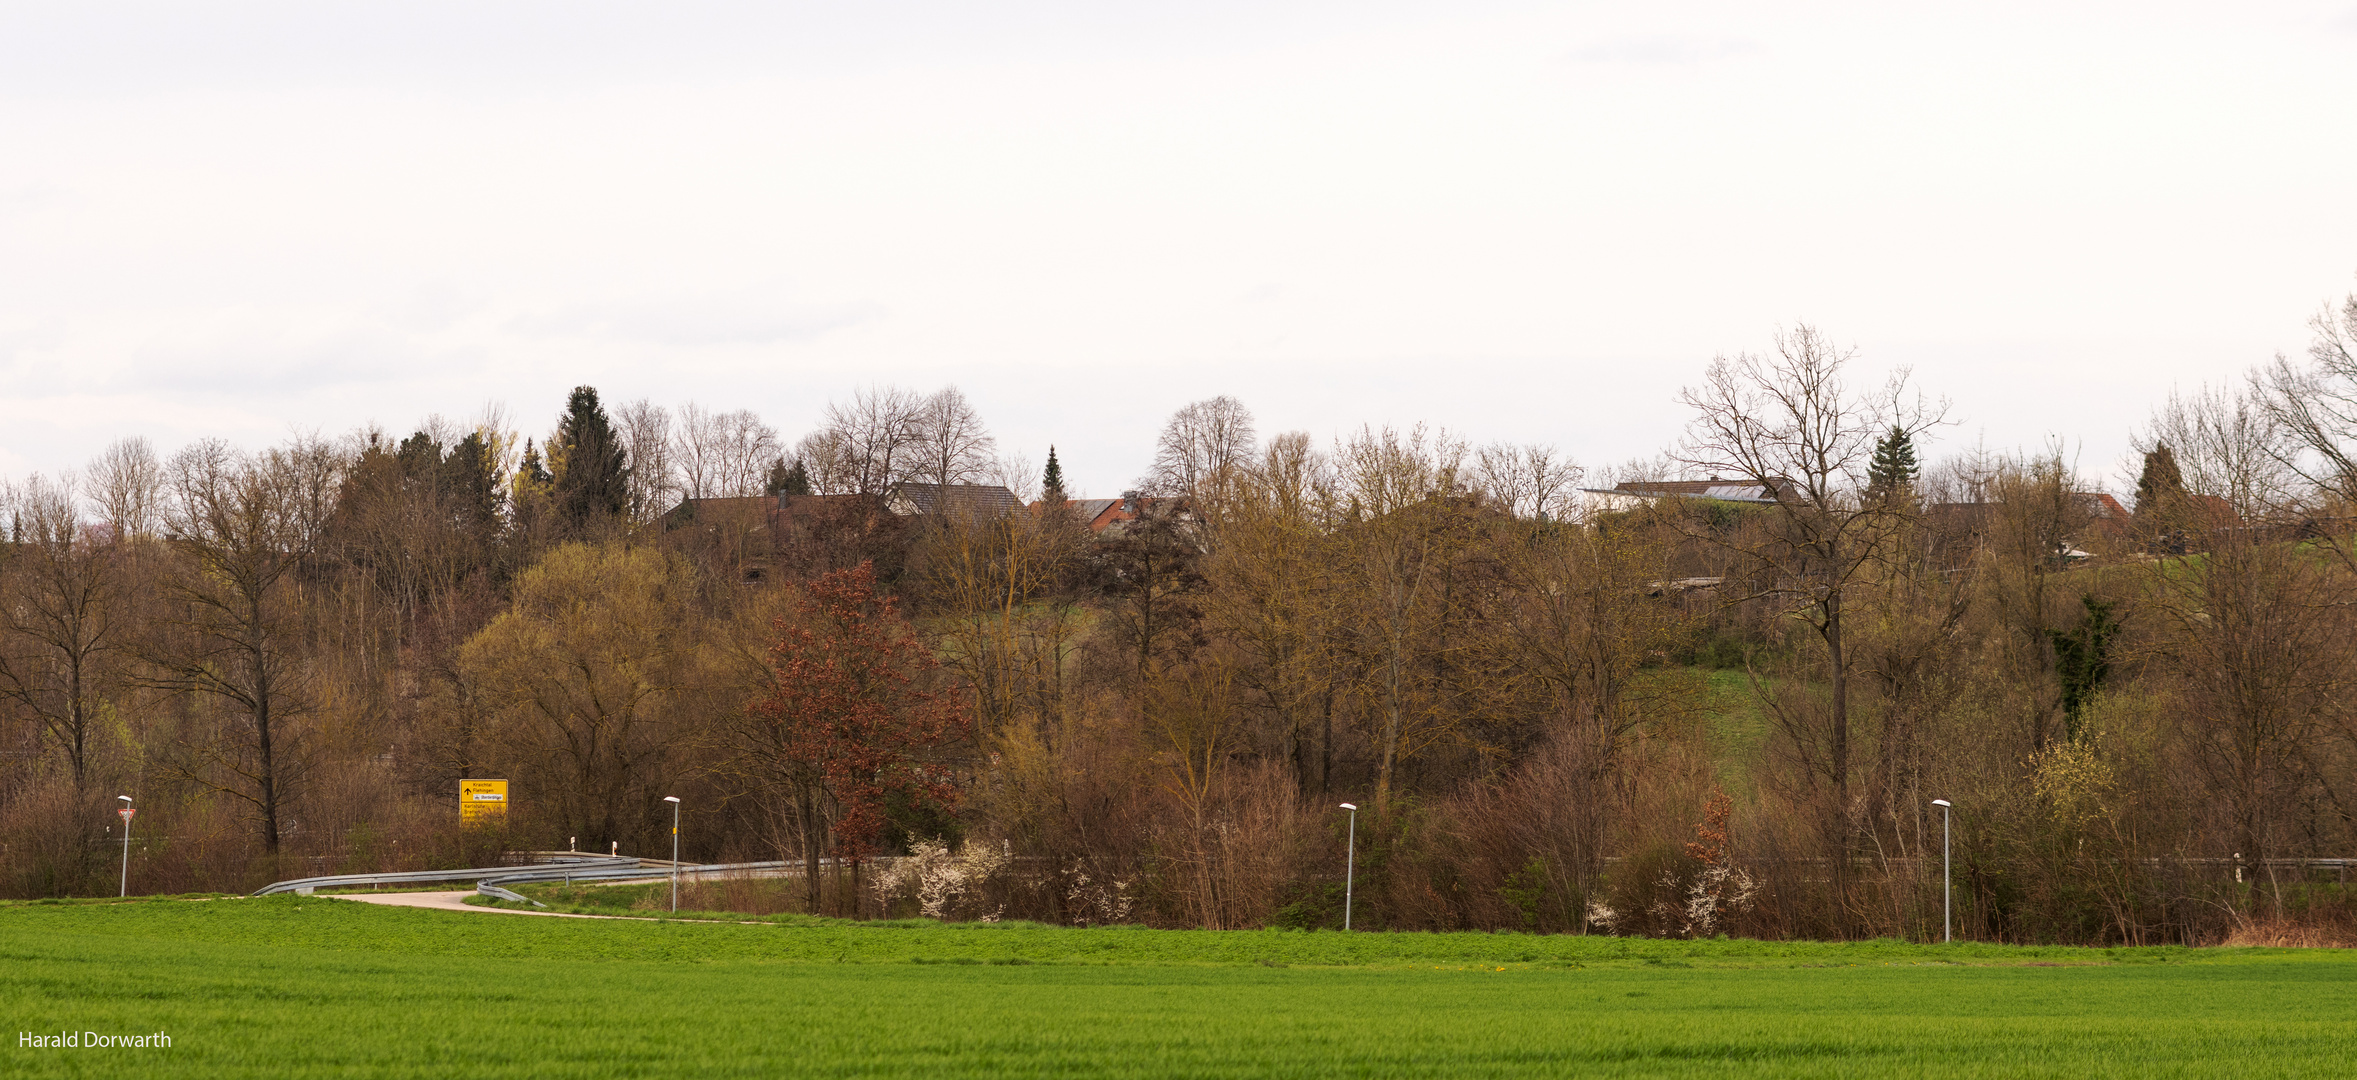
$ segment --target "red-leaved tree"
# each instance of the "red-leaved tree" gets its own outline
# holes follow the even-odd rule
[[[859,862],[877,851],[888,801],[897,797],[912,805],[953,809],[958,795],[950,770],[928,757],[927,750],[969,735],[971,722],[960,701],[919,688],[918,678],[938,665],[896,614],[893,599],[877,596],[872,563],[829,573],[808,584],[797,598],[795,617],[774,623],[778,636],[769,653],[773,688],[748,709],[752,747],[773,787],[788,800],[803,844],[809,911],[818,909],[820,853],[831,831],[833,856],[852,865],[855,896]]]

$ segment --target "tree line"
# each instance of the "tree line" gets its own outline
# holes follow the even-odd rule
[[[247,450],[208,440],[164,456],[128,438],[75,474],[12,483],[0,577],[0,886],[19,896],[102,893],[112,882],[114,795],[138,798],[132,877],[139,892],[245,888],[306,873],[474,864],[515,848],[657,853],[678,795],[689,858],[795,862],[791,903],[811,911],[1229,927],[1340,925],[1345,801],[1359,805],[1355,927],[1924,939],[1941,929],[1943,825],[1951,827],[1958,933],[1998,941],[2146,942],[2346,933],[2353,920],[2337,858],[2356,856],[2357,721],[2346,701],[2357,658],[2357,297],[2317,318],[2311,355],[2161,402],[2135,435],[2137,490],[2106,495],[2059,446],[1922,457],[1954,419],[1904,376],[1863,385],[1852,353],[1809,326],[1711,363],[1681,395],[1689,425],[1658,457],[1586,469],[1545,445],[1472,445],[1450,431],[1369,426],[1332,440],[1260,431],[1232,397],[1178,409],[1110,527],[1075,514],[1052,447],[1041,470],[1002,449],[962,393],[866,389],[790,445],[751,412],[605,402],[577,387],[545,435],[521,436],[501,413]],[[1019,506],[910,514],[890,497],[912,485],[1002,485]],[[456,782],[507,777],[515,804],[501,825],[460,828]]]

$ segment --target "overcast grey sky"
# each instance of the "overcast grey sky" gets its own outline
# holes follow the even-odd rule
[[[1775,326],[1807,320],[1857,348],[1869,372],[1904,363],[1958,407],[1950,440],[2012,447],[2064,435],[2103,473],[2156,398],[2306,345],[2305,318],[2357,281],[2357,4],[1871,4],[1281,3],[405,3],[173,2],[0,6],[0,473],[72,468],[117,436],[146,433],[165,451],[208,434],[259,447],[296,429],[407,428],[428,412],[467,417],[494,399],[538,435],[577,382],[623,399],[752,408],[797,438],[828,399],[870,382],[963,387],[1005,442],[1038,460],[1054,441],[1078,490],[1110,496],[1145,468],[1160,421],[1188,399],[1232,393],[1271,431],[1427,421],[1472,438],[1551,442],[1592,464],[1658,451],[1685,422],[1673,396],[1716,353],[1765,348]]]

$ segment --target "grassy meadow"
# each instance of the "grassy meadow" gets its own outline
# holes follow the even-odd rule
[[[1358,934],[775,920],[763,923],[552,919],[384,908],[322,897],[0,906],[0,1004],[20,1032],[170,1033],[171,1049],[7,1049],[6,1076],[1121,1076],[2077,1076],[2344,1075],[2357,1033],[2357,959],[2338,951],[2045,948],[1635,940],[1479,934]]]

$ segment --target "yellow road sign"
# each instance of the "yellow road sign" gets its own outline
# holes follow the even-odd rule
[[[462,823],[469,824],[504,818],[508,803],[508,781],[503,779],[472,779],[459,781],[459,804]]]

